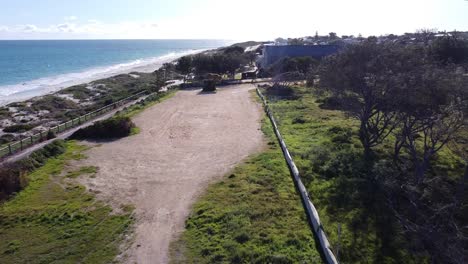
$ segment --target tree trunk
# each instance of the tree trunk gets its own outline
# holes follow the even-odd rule
[[[424,160],[420,162],[416,161],[414,162],[415,166],[415,176],[417,181],[417,185],[419,185],[424,182],[425,177],[425,173],[427,169],[429,162],[429,160],[425,158]]]
[[[466,186],[468,182],[468,161],[466,161],[465,169],[464,174],[458,185],[458,186],[455,198],[457,206],[458,207],[461,203],[463,199],[463,196],[465,192]]]

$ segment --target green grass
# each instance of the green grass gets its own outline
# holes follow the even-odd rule
[[[13,198],[0,206],[0,263],[111,263],[119,251],[119,246],[123,238],[122,234],[127,231],[132,222],[130,210],[120,214],[112,213],[112,209],[98,201],[81,186],[69,180],[64,181],[63,171],[68,161],[86,158],[82,153],[86,148],[73,141],[67,143],[65,153],[55,158],[48,160],[45,165],[28,175],[30,181],[28,186]],[[79,169],[79,173],[92,173],[96,171],[97,167],[84,167]]]
[[[82,167],[81,167],[77,170],[68,172],[66,175],[66,177],[71,178],[76,178],[82,175],[87,174],[92,175],[97,173],[98,169],[98,167],[92,166],[84,166]]]
[[[338,257],[342,263],[403,263],[421,263],[425,260],[404,250],[407,242],[402,235],[398,225],[385,205],[385,200],[381,191],[362,177],[363,171],[362,147],[358,138],[358,123],[339,111],[322,109],[311,91],[304,88],[295,88],[298,100],[273,100],[270,105],[277,120],[279,128],[298,167],[302,178],[319,213],[325,231],[335,252],[339,249]]]
[[[141,131],[142,130],[138,127],[133,127],[131,130],[130,136],[139,134]]]
[[[190,216],[186,223],[186,230],[178,241],[171,245],[171,258],[173,263],[321,263],[321,259],[319,254],[311,231],[308,226],[302,206],[280,149],[274,137],[270,123],[265,119],[263,123],[263,130],[266,134],[269,141],[268,147],[263,153],[249,159],[242,165],[238,166],[221,181],[210,186],[204,195],[195,203]]]

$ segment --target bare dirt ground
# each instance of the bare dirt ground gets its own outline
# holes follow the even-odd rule
[[[169,243],[183,231],[185,219],[189,216],[191,206],[209,183],[227,173],[238,163],[248,156],[260,150],[264,145],[260,124],[262,113],[260,105],[253,101],[249,92],[255,86],[247,84],[223,88],[212,94],[200,94],[199,90],[179,91],[173,98],[156,105],[137,116],[134,121],[141,130],[140,134],[123,139],[103,144],[88,151],[88,159],[80,161],[80,166],[87,165],[99,166],[99,170],[95,178],[81,179],[86,186],[96,192],[98,197],[114,205],[131,204],[135,205],[137,218],[134,241],[126,253],[129,257],[123,261],[129,263],[168,263]]]

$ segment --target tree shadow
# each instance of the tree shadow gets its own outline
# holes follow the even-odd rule
[[[337,177],[331,187],[327,212],[330,218],[342,223],[352,232],[351,241],[341,242],[340,259],[350,262],[358,262],[365,259],[372,263],[384,263],[385,260],[392,259],[396,261],[402,259],[407,259],[409,264],[412,262],[404,249],[405,247],[399,228],[397,221],[388,205],[383,188],[379,182],[375,180],[372,170],[368,170],[363,167],[358,167],[366,163],[363,157],[359,157],[354,164],[348,164],[351,166],[358,166],[354,174],[350,174],[344,173]]]
[[[198,92],[197,95],[213,95],[217,94],[217,91],[204,91],[202,90]]]

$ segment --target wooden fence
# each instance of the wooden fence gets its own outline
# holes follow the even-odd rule
[[[336,264],[338,263],[331,249],[331,247],[325,233],[317,211],[311,200],[307,190],[301,180],[299,172],[287,147],[278,129],[275,119],[266,99],[258,88],[256,90],[258,95],[261,99],[266,113],[270,120],[277,138],[279,142],[286,161],[293,177],[293,180],[299,193],[311,227],[313,230],[316,237],[320,244],[321,252],[324,258],[328,264]]]

